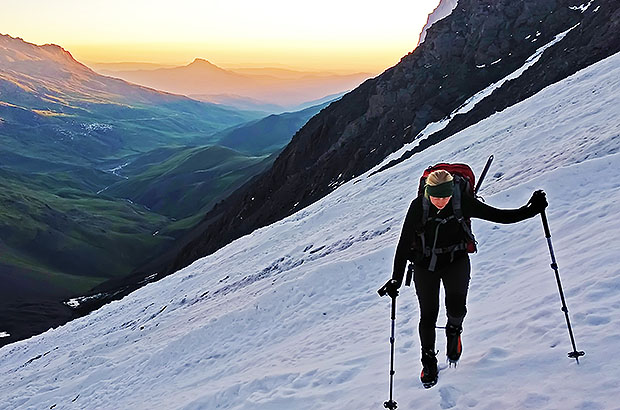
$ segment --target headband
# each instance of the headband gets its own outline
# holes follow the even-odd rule
[[[448,181],[441,184],[433,186],[427,184],[425,190],[426,195],[440,198],[444,198],[449,197],[453,195],[454,187],[454,181]]]

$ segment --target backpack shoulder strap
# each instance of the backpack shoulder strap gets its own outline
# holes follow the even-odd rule
[[[425,226],[428,220],[429,213],[430,207],[430,201],[427,197],[423,195],[422,198],[422,211],[421,226]]]
[[[454,178],[455,183],[455,187],[452,198],[452,205],[454,213],[455,218],[460,221],[463,217],[461,202],[462,188],[462,184],[465,183],[458,175],[455,175]]]
[[[470,239],[475,241],[474,236],[471,229],[470,222],[466,221],[463,214],[462,207],[462,190],[467,186],[462,184],[467,184],[467,182],[458,176],[455,176],[455,188],[453,195],[452,202],[453,210],[455,218],[459,221],[463,228],[466,234]],[[456,186],[457,184],[460,186]]]
[[[419,228],[416,232],[417,236],[420,241],[421,252],[426,255],[427,250],[426,246],[425,237],[425,227],[428,221],[430,206],[430,200],[424,196],[422,196],[422,215],[420,223]]]

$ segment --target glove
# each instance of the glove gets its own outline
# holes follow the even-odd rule
[[[545,192],[541,190],[536,190],[532,195],[527,205],[532,211],[536,214],[543,212],[548,205]]]
[[[398,281],[394,279],[391,279],[388,281],[378,290],[378,294],[381,296],[389,295],[392,298],[396,298],[399,294],[398,290],[401,285]]]

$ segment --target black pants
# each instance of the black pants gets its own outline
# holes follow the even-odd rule
[[[445,293],[445,304],[449,323],[455,326],[461,326],[466,313],[466,302],[471,270],[469,256],[466,255],[455,260],[448,265],[433,272],[417,265],[414,266],[414,280],[420,311],[419,333],[422,349],[435,349],[436,324],[439,311],[440,282],[443,282]]]

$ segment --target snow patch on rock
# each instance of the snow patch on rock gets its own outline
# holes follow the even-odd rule
[[[419,45],[423,43],[425,39],[427,30],[435,23],[440,20],[450,15],[456,7],[458,3],[458,0],[441,0],[439,4],[428,17],[426,25],[423,27],[418,44]]]

